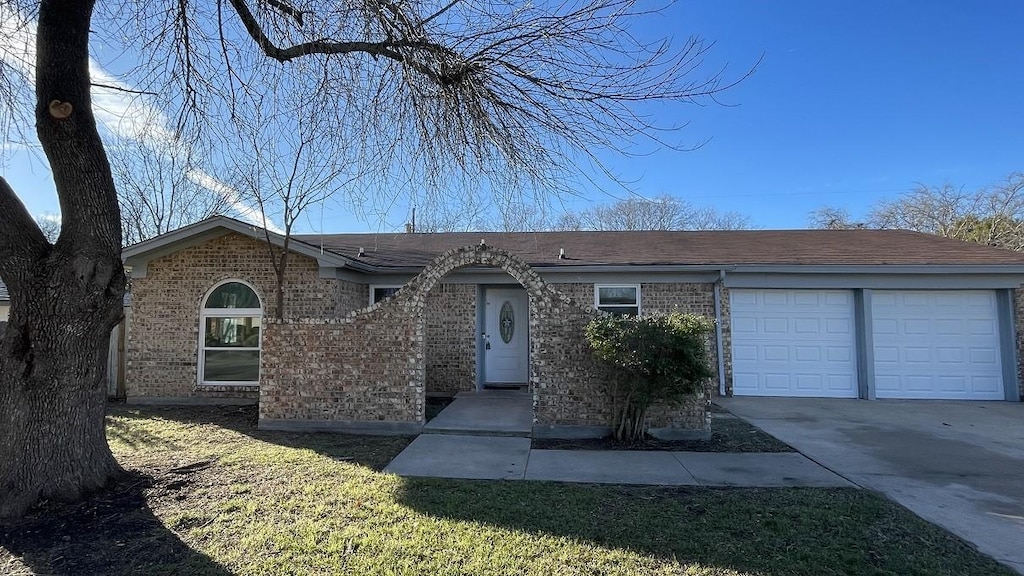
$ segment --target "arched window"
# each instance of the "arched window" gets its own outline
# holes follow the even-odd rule
[[[242,281],[230,280],[216,285],[204,301],[200,316],[201,343],[199,357],[199,383],[209,385],[258,385],[260,360],[262,307],[259,298],[253,289]]]

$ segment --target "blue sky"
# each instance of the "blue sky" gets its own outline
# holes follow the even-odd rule
[[[946,182],[972,188],[996,182],[1012,171],[1024,170],[1024,40],[1020,35],[1024,3],[1015,0],[949,1],[741,1],[701,0],[676,3],[660,16],[649,19],[637,33],[643,37],[674,36],[678,44],[694,33],[716,42],[707,60],[711,68],[728,63],[727,77],[736,77],[765,55],[755,74],[721,97],[729,106],[650,108],[669,122],[690,122],[677,136],[685,145],[710,140],[698,150],[684,152],[663,150],[644,157],[608,158],[609,165],[642,195],[674,194],[698,205],[747,214],[756,226],[767,228],[805,228],[809,212],[824,204],[845,207],[856,216],[881,199],[894,197],[919,182],[935,186]],[[58,211],[56,199],[44,165],[20,153],[1,169],[33,213]],[[339,207],[323,219],[328,231],[380,230],[380,223],[357,221]],[[612,200],[603,192],[585,189],[571,205],[580,208]],[[389,218],[389,226],[402,221],[404,213]]]
[[[735,74],[763,53],[765,58],[754,75],[722,98],[736,107],[691,108],[683,111],[692,140],[712,139],[696,152],[662,153],[629,166],[641,180],[644,194],[675,193],[694,202],[749,214],[755,224],[768,228],[804,228],[808,212],[824,204],[846,207],[856,215],[878,200],[900,194],[918,182],[937,185],[947,182],[972,188],[996,182],[1012,171],[1024,169],[1024,41],[1020,34],[1024,3],[1009,0],[966,2],[930,1],[789,1],[781,2],[757,1],[734,2],[706,1],[679,3],[659,24],[660,30],[693,31],[717,42],[712,58],[729,64]]]

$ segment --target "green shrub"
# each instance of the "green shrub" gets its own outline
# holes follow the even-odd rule
[[[622,441],[636,441],[642,439],[646,431],[647,410],[656,402],[675,404],[700,391],[707,380],[713,376],[705,348],[706,335],[714,329],[714,321],[705,317],[674,312],[666,315],[637,316],[602,316],[591,321],[586,328],[586,337],[598,361],[612,370],[614,378],[612,391],[614,400],[613,431],[615,439]]]

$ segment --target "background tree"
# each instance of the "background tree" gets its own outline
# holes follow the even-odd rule
[[[811,212],[808,217],[808,223],[810,227],[821,229],[853,229],[866,227],[864,223],[854,222],[850,213],[844,208],[826,206],[817,209]]]
[[[47,240],[52,243],[59,237],[60,231],[60,215],[49,213],[44,213],[34,218],[36,224]]]
[[[261,216],[266,248],[276,276],[274,316],[282,320],[286,315],[284,295],[285,277],[289,262],[292,233],[297,222],[312,207],[320,205],[360,180],[356,163],[344,156],[345,150],[334,150],[332,128],[317,117],[318,106],[282,108],[276,101],[267,105],[268,111],[258,113],[255,120],[239,129],[240,145],[233,148],[231,182],[242,198],[255,203]],[[275,222],[279,222],[282,244],[279,248],[271,239],[271,234],[277,234]]]
[[[843,208],[824,207],[810,214],[809,223],[814,228],[844,228],[859,227],[913,230],[961,240],[983,243],[1019,251],[1024,249],[1024,173],[1014,172],[997,184],[970,191],[948,184],[940,186],[928,186],[921,184],[895,199],[880,202],[871,208],[863,223],[852,223],[848,212]]]
[[[227,214],[230,210],[230,204],[225,196],[201,185],[198,176],[204,173],[196,158],[196,150],[156,134],[107,148],[120,206],[124,245],[131,245],[217,214]]]
[[[719,212],[712,208],[699,208],[680,198],[668,195],[664,195],[651,199],[632,197],[609,204],[596,206],[577,213],[564,213],[555,225],[555,229],[566,230],[730,230],[747,229],[751,227],[749,218],[734,212]]]
[[[90,61],[90,42],[95,36],[104,47],[95,54],[134,54],[139,66],[118,77],[118,82],[143,88],[170,116],[175,141],[211,151],[210,139],[253,119],[262,95],[305,94],[324,112],[323,121],[359,137],[337,143],[355,151],[374,176],[363,185],[385,197],[406,185],[459,193],[450,183],[469,172],[492,184],[488,189],[528,202],[531,196],[572,189],[581,162],[599,162],[597,155],[667,138],[638,107],[648,101],[689,103],[729,88],[718,72],[702,76],[700,69],[708,44],[693,37],[679,49],[637,39],[630,26],[652,11],[629,0],[584,0],[553,4],[486,0],[452,2],[368,0],[341,3],[313,0],[296,5],[284,0],[243,0],[176,2],[116,0],[97,5],[94,0],[0,0],[0,19],[26,43],[8,42],[0,63],[4,113],[0,125],[26,136],[32,125],[50,166],[61,205],[62,228],[56,242],[49,243],[6,180],[0,180],[0,273],[12,292],[10,320],[0,347],[0,516],[18,516],[39,499],[74,499],[101,486],[120,471],[104,435],[104,374],[109,332],[120,320],[125,279],[120,260],[122,231],[116,186],[96,121],[112,114],[107,106],[93,106],[101,91],[92,82],[102,64]]]

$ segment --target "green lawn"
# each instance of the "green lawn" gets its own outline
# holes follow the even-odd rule
[[[257,432],[251,409],[130,409],[111,407],[109,435],[113,450],[133,475],[88,502],[72,505],[47,504],[16,525],[0,526],[0,573],[115,574],[504,574],[873,575],[1012,574],[952,536],[873,493],[849,489],[685,489],[397,478],[379,471],[409,439]]]

